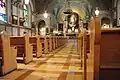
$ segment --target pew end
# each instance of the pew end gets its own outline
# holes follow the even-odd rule
[[[33,47],[33,56],[38,58],[42,56],[42,45],[40,39],[39,41],[40,37],[41,36],[31,36],[33,37],[29,37],[29,42]]]
[[[17,63],[16,59],[17,51],[16,47],[10,47],[10,39],[9,35],[5,32],[1,32],[0,36],[1,42],[2,42],[0,48],[1,46],[1,74],[0,75],[4,75],[16,69],[17,69]]]

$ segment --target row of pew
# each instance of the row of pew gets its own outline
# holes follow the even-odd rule
[[[89,24],[90,28],[90,31],[84,30],[78,35],[78,41],[77,39],[78,47],[77,46],[79,54],[80,53],[83,64],[84,74],[84,80],[120,80],[120,28],[108,28],[104,29],[100,27],[100,21],[99,17],[96,17],[92,18]]]
[[[17,69],[17,62],[21,62],[25,64],[26,64],[30,63],[33,59],[33,57],[34,57],[38,58],[42,56],[42,54],[45,54],[51,52],[56,49],[64,45],[65,45],[65,42],[66,44],[68,39],[67,37],[59,36],[60,37],[55,36],[47,37],[33,36],[29,36],[26,34],[23,36],[10,36],[5,32],[4,31],[0,33],[0,75],[4,75],[12,71]]]

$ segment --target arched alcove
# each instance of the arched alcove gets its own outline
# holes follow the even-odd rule
[[[111,21],[110,20],[108,17],[103,17],[101,20],[101,24],[102,28],[110,28]]]
[[[40,20],[38,23],[37,30],[38,28],[38,34],[39,36],[42,32],[46,31],[44,30],[45,28],[46,22],[44,20]]]

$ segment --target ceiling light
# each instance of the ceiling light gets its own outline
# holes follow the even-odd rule
[[[99,13],[98,7],[96,7],[95,14],[97,16],[98,16],[100,12]]]
[[[68,29],[68,33],[71,33],[72,32],[71,29]]]
[[[47,18],[48,17],[48,13],[45,11],[44,15],[43,13],[44,18]]]
[[[78,33],[78,29],[75,29],[75,33]]]
[[[31,0],[25,0],[25,4],[29,4],[29,1]]]

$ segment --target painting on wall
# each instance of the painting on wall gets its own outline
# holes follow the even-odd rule
[[[74,33],[77,28],[79,31],[79,15],[76,13],[74,12],[72,13],[67,17],[68,19],[67,18],[68,24],[67,29],[68,33],[69,31]]]

